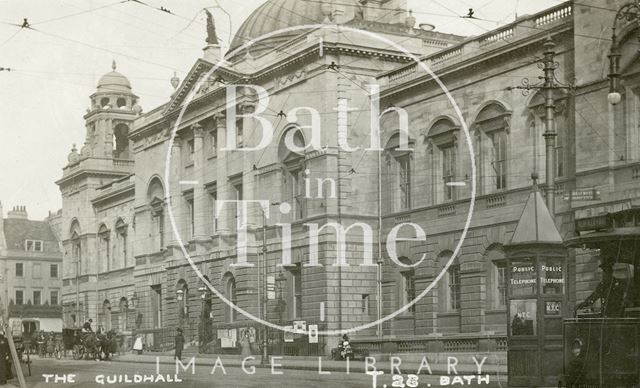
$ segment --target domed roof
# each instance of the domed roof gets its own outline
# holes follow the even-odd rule
[[[244,22],[236,33],[229,49],[230,52],[247,42],[271,32],[293,26],[317,24],[322,23],[324,19],[321,1],[291,0],[268,0],[254,11]],[[282,37],[292,37],[300,34],[300,31],[293,31],[289,34],[283,34]],[[250,51],[259,50],[259,47],[253,46]]]
[[[131,85],[129,81],[125,76],[120,73],[116,71],[116,64],[114,60],[112,66],[113,71],[110,72],[102,76],[99,81],[97,87],[98,91],[111,92],[131,92]]]

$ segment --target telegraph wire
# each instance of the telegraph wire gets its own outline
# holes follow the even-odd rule
[[[88,9],[83,11],[58,17],[47,19],[33,23],[33,25],[38,25],[56,21],[63,20],[67,18],[73,17],[84,14],[89,13],[110,7],[127,2],[129,0],[122,0],[116,2],[105,5],[95,8]]]

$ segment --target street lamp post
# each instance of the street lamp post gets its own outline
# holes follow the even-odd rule
[[[261,317],[263,321],[267,321],[268,296],[267,273],[267,214],[269,209],[268,206],[273,206],[280,205],[280,203],[276,202],[262,208],[263,215],[262,232],[262,255],[261,262],[262,266],[260,275],[259,276],[262,282],[262,284],[258,287],[262,295],[259,301]],[[262,332],[262,351],[261,364],[265,366],[268,362],[268,329],[266,325],[263,325]]]
[[[266,212],[263,208],[262,242],[262,288],[262,318],[265,322],[267,318],[267,258],[267,244],[266,235],[267,229]],[[261,364],[266,365],[268,361],[268,342],[267,338],[268,332],[267,326],[263,324],[262,343],[262,355]]]
[[[560,89],[574,89],[574,84],[562,85],[556,80],[555,71],[559,65],[555,60],[555,44],[549,36],[543,44],[544,51],[542,52],[544,56],[538,66],[543,70],[544,76],[540,77],[542,82],[535,84],[531,84],[528,78],[523,78],[520,86],[512,86],[505,88],[508,90],[519,89],[523,90],[523,95],[528,95],[531,90],[540,90],[543,92],[545,112],[545,131],[543,135],[545,140],[546,156],[545,166],[546,173],[545,192],[547,208],[552,216],[555,214],[555,157],[554,152],[556,145],[557,132],[555,126],[555,112],[554,91]]]
[[[76,317],[76,321],[77,327],[80,327],[80,317],[79,296],[79,265],[80,261],[77,257],[75,261],[76,267]]]
[[[278,309],[279,321],[279,325],[282,326],[283,324],[283,314],[285,310],[286,306],[286,302],[284,300],[283,296],[283,292],[284,286],[286,282],[286,278],[280,269],[278,276],[275,280],[276,284],[277,296]],[[280,354],[283,355],[284,351],[284,332],[281,332],[280,350]]]
[[[208,290],[206,286],[202,286],[197,289],[201,294],[201,311],[200,332],[200,336],[199,340],[200,340],[199,350],[202,354],[207,341],[206,329],[207,331],[206,324],[206,313],[205,309],[206,305],[206,301],[208,294]]]
[[[184,308],[180,304],[184,299],[184,292],[181,288],[176,291],[176,296],[178,303],[178,307],[179,327],[183,327]]]
[[[617,33],[618,22],[624,20],[630,22],[634,22],[640,25],[640,0],[635,0],[626,3],[619,8],[614,19],[612,27],[611,48],[608,56],[610,63],[608,78],[609,78],[609,93],[607,97],[608,101],[611,105],[617,105],[621,100],[621,95],[618,90],[619,89],[620,67],[620,59],[621,55],[619,45]]]

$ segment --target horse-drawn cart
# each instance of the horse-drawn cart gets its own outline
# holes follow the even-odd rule
[[[108,358],[117,351],[117,344],[115,338],[115,332],[112,331],[106,334],[99,334],[91,332],[87,333],[78,328],[63,329],[63,339],[65,356],[67,350],[71,350],[74,359],[78,360],[83,359],[99,359]]]

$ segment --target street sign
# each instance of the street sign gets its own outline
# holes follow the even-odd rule
[[[308,328],[308,335],[310,345],[312,343],[317,344],[318,342],[318,325],[309,325]]]
[[[306,321],[293,321],[293,327],[295,332],[298,333],[304,333],[306,330]]]
[[[593,201],[601,199],[600,191],[594,188],[587,188],[583,189],[579,189],[573,190],[568,193],[564,193],[563,197],[565,200],[578,201]]]

